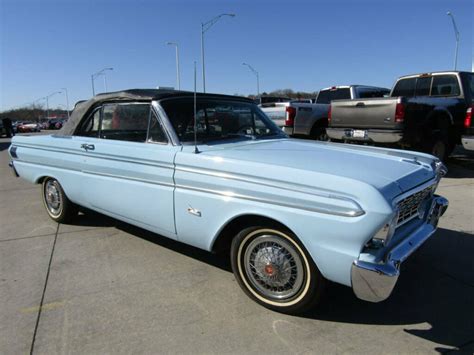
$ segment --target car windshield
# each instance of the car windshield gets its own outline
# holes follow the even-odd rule
[[[287,137],[255,104],[239,101],[201,98],[198,97],[196,105],[197,119],[197,142],[205,142],[247,139],[262,139]],[[171,99],[160,102],[181,142],[185,143],[194,142],[194,102],[192,97],[188,98]]]

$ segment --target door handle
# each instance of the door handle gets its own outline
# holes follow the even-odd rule
[[[81,144],[81,148],[87,151],[90,150],[95,150],[95,146],[92,144]]]
[[[365,103],[361,102],[359,102],[354,106],[359,107],[364,107],[365,105]]]

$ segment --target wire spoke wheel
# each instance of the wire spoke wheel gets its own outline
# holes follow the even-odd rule
[[[45,204],[50,214],[54,216],[58,216],[61,214],[63,205],[62,196],[60,190],[59,183],[55,180],[51,179],[46,182],[44,189],[44,194]]]
[[[280,237],[273,235],[261,235],[251,241],[245,250],[243,257],[245,272],[248,279],[252,285],[257,290],[264,296],[276,300],[285,300],[290,299],[299,293],[302,287],[304,279],[304,269],[298,253],[292,245],[284,240]]]

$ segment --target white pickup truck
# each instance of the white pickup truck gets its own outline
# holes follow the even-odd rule
[[[328,125],[328,117],[329,107],[332,100],[381,97],[389,94],[390,90],[385,88],[361,85],[351,85],[349,86],[337,86],[321,89],[314,103],[303,103],[295,101],[285,102],[278,102],[267,104],[262,104],[261,108],[265,113],[269,117],[290,136],[309,138],[319,140],[327,140],[326,129]]]

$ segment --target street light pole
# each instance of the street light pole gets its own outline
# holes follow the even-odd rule
[[[60,90],[64,90],[64,91],[66,98],[66,107],[67,115],[68,121],[70,117],[69,108],[68,92],[67,88],[63,88]]]
[[[224,16],[235,17],[235,14],[229,13],[224,13],[219,15],[204,23],[201,23],[201,54],[202,70],[203,90],[204,94],[206,92],[205,73],[205,63],[204,42],[204,33],[210,29],[220,18]]]
[[[457,70],[458,49],[459,47],[460,34],[459,32],[453,15],[452,12],[448,11],[447,14],[447,15],[451,17],[452,22],[456,40],[455,54],[454,65],[454,70]]]
[[[62,93],[59,91],[56,92],[54,92],[50,94],[45,97],[46,101],[47,115],[47,120],[49,117],[49,98],[56,94]]]
[[[91,80],[93,96],[95,96],[95,88],[94,84],[95,78],[96,78],[101,75],[105,76],[104,77],[104,80],[105,92],[107,92],[107,84],[105,71],[112,70],[114,69],[111,67],[109,68],[104,68],[97,72],[91,75]]]
[[[260,97],[259,82],[259,73],[249,64],[244,62],[242,65],[246,66],[250,69],[253,74],[255,74],[257,82],[257,97]]]
[[[175,46],[176,54],[176,65],[177,89],[180,90],[180,78],[179,59],[179,51],[178,44],[175,42],[167,42],[167,45],[171,45]]]

